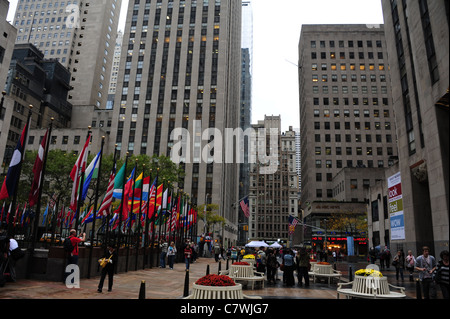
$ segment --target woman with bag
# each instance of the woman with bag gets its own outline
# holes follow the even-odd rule
[[[309,277],[308,270],[309,272],[311,266],[310,262],[309,255],[304,247],[302,247],[298,252],[296,257],[297,271],[298,286],[302,287],[302,283],[303,277],[305,282],[305,287],[309,287]]]
[[[174,259],[177,251],[174,242],[171,242],[170,247],[169,245],[167,254],[168,258],[168,262],[170,269],[172,269],[173,271]]]
[[[102,268],[101,276],[97,291],[101,294],[103,286],[107,273],[108,275],[108,292],[112,291],[114,271],[115,269],[114,268],[117,263],[118,258],[116,250],[114,246],[112,245],[108,245],[103,258],[99,260],[100,265]]]
[[[409,272],[409,279],[412,283],[414,279],[413,276],[415,264],[416,261],[414,256],[413,255],[411,250],[408,250],[408,254],[405,259],[406,264],[406,268]]]
[[[449,254],[448,250],[445,250],[440,253],[440,257],[441,259],[438,263],[436,269],[436,275],[435,279],[436,283],[438,283],[441,288],[442,294],[444,299],[449,299]]]
[[[401,280],[404,281],[403,271],[405,266],[405,261],[404,254],[400,249],[395,256],[394,256],[392,264],[395,267],[396,271],[396,278],[397,282],[399,279],[399,275],[400,273]]]

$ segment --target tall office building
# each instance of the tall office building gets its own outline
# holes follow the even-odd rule
[[[251,127],[252,95],[252,76],[253,54],[253,11],[251,1],[242,1],[242,30],[241,51],[242,55],[241,60],[241,97],[240,106],[239,125],[244,131]],[[248,161],[248,152],[244,152],[244,162],[240,163],[239,176],[239,199],[243,198],[249,194],[250,164]],[[248,238],[248,222],[242,210],[240,208],[238,217],[239,221],[239,239],[238,241],[240,245],[246,245]],[[243,145],[244,151],[249,144],[248,142]]]
[[[444,249],[448,250],[449,234],[449,64],[449,1],[436,1],[382,0],[383,10],[392,86],[392,97],[396,120],[399,155],[398,169],[390,174],[400,173],[403,198],[403,213],[392,210],[388,213],[402,217],[404,224],[404,230],[395,242],[404,251],[411,250],[420,253],[423,245],[428,245],[436,257]],[[389,195],[386,188],[384,195]]]
[[[226,226],[220,232],[224,246],[236,243],[237,235],[238,182],[239,166],[236,162],[226,164],[224,151],[222,163],[218,161],[207,163],[202,156],[202,151],[208,151],[209,136],[201,138],[206,129],[214,129],[223,134],[226,128],[239,128],[241,52],[241,1],[206,0],[202,1],[142,1],[129,1],[114,108],[111,143],[117,143],[122,157],[126,154],[171,155],[172,148],[180,144],[179,137],[170,135],[175,128],[186,129],[188,145],[180,155],[186,176],[178,188],[189,194],[193,204],[202,204],[206,201],[219,205],[219,214],[226,218]]]
[[[338,199],[352,203],[364,203],[366,199],[363,192],[358,190],[375,182],[367,179],[364,169],[388,167],[392,165],[397,154],[395,124],[388,67],[387,52],[383,25],[303,25],[299,45],[299,60],[301,163],[301,174],[302,180],[301,201],[307,221],[319,224],[320,220],[334,212],[323,210],[323,202],[332,202]],[[345,168],[358,168],[358,173],[352,173],[352,178],[342,178],[343,184],[336,185],[336,175]],[[345,198],[340,194],[345,190]]]
[[[44,58],[48,59],[52,58],[56,59],[69,69],[71,73],[71,86],[75,89],[68,95],[69,102],[75,106],[93,105],[100,108],[106,108],[110,77],[121,4],[121,0],[69,1],[56,1],[50,0],[32,1],[19,0],[14,19],[14,25],[18,30],[16,44],[32,43],[44,53]]]
[[[291,126],[287,132],[281,132],[281,120],[280,116],[265,116],[265,118],[252,126],[255,133],[261,129],[265,129],[266,134],[263,138],[268,140],[276,138],[276,142],[277,150],[274,150],[273,145],[266,143],[264,151],[270,154],[277,155],[276,161],[276,169],[268,175],[266,171],[259,169],[265,164],[258,160],[251,164],[250,178],[249,209],[250,207],[249,230],[249,240],[255,240],[276,241],[280,240],[286,243],[289,238],[289,215],[297,217],[298,213],[298,178],[296,170],[296,151],[295,134]],[[253,145],[252,152],[256,152],[261,142],[261,137],[257,140],[252,141]],[[277,132],[276,137],[269,134],[271,129]],[[251,155],[256,158],[255,153]],[[261,158],[258,154],[257,159]]]
[[[0,92],[3,90],[6,80],[12,55],[14,48],[15,39],[17,31],[6,19],[8,14],[9,8],[9,1],[5,0],[0,0],[0,30],[2,31],[0,35]]]

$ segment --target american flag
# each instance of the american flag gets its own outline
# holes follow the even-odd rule
[[[245,196],[240,202],[240,206],[243,211],[245,216],[246,216],[248,219],[250,215],[249,208],[249,203],[248,196]]]
[[[108,186],[107,191],[100,208],[97,214],[99,214],[96,216],[105,216],[109,214],[110,212],[110,206],[112,201],[114,185],[115,177],[115,170],[113,169],[110,175],[109,183]]]
[[[297,219],[290,215],[289,218],[289,234],[290,234],[294,233],[296,225],[300,222]]]

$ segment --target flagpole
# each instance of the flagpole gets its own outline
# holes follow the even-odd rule
[[[133,213],[134,203],[135,188],[136,180],[136,173],[138,160],[136,157],[135,163],[133,181],[132,191],[131,210],[129,208],[128,213],[128,219],[129,221],[127,226],[128,230],[127,231],[128,235],[126,240],[127,244],[127,252],[126,259],[125,272],[129,271],[128,270],[129,253],[130,249],[131,239],[131,230]],[[128,193],[127,196],[127,203],[128,201]],[[124,192],[125,190],[125,184],[124,186]],[[124,195],[125,197],[125,192]]]
[[[101,165],[103,154],[103,150],[105,138],[105,136],[102,136],[101,149],[100,153],[100,157],[98,158],[99,164],[97,175],[97,179],[95,197],[94,202],[93,217],[91,233],[91,242],[89,254],[89,258],[88,269],[87,277],[89,280],[91,273],[91,264],[94,245],[95,229],[96,216],[97,212],[96,213],[98,202],[99,191],[100,181],[101,171],[102,163]],[[93,169],[95,170],[95,165]]]
[[[12,207],[15,207],[17,200],[17,196],[19,185],[20,178],[22,167],[23,162],[25,155],[25,150],[27,142],[28,134],[28,132],[30,128],[32,111],[33,105],[29,104],[29,112],[26,124],[26,128],[24,136],[23,144],[23,148],[21,156],[21,160],[19,164],[18,173],[19,178],[17,179],[14,191],[12,203]],[[9,218],[7,232],[9,236],[13,237],[15,232],[14,227],[12,227],[13,218],[10,214]]]
[[[110,232],[109,227],[110,218],[112,214],[111,204],[109,210],[111,211],[107,214],[106,218],[107,222],[106,221],[105,238],[105,243],[108,243],[109,237],[110,234],[108,233]],[[112,171],[114,171],[114,175],[116,172],[116,164],[117,146],[119,145],[115,144],[114,155],[113,166]]]
[[[120,248],[122,236],[121,235],[121,229],[123,212],[124,198],[125,187],[126,181],[126,168],[128,160],[129,153],[127,151],[125,159],[125,169],[123,177],[123,182],[122,197],[120,205],[119,223],[118,226],[118,234],[117,239],[118,243],[117,248]]]
[[[145,163],[143,164],[142,179],[142,185],[139,203],[139,213],[137,221],[137,233],[136,248],[135,267],[135,271],[137,271],[138,265],[138,256],[141,240],[140,241],[141,227],[142,207],[142,203],[144,187],[145,173]]]
[[[77,209],[75,213],[75,230],[77,230],[78,232],[79,222],[80,212],[79,212],[82,205],[83,199],[82,192],[83,194],[83,189],[85,170],[85,165],[83,165],[83,161],[82,160],[81,174],[79,186],[77,191],[78,193]],[[89,143],[91,143],[92,139],[91,134],[90,136],[91,130],[91,126],[88,126],[88,130],[87,139],[90,139]],[[79,178],[77,175],[75,178]]]
[[[37,241],[37,236],[39,219],[41,206],[41,200],[43,187],[43,183],[46,169],[46,165],[48,154],[52,130],[54,118],[52,117],[48,132],[45,150],[44,154],[43,159],[42,169],[39,184],[39,193],[37,202],[36,207],[36,212],[34,218],[34,223],[30,250],[29,251],[27,270],[26,277],[28,280],[31,276],[32,258],[34,254],[35,244]],[[31,207],[28,208],[31,209]]]
[[[152,238],[150,250],[150,265],[152,268],[153,264],[153,251],[154,247],[155,231],[155,223],[156,217],[155,219],[156,212],[157,192],[158,185],[159,167],[157,169],[156,183],[155,186],[155,199],[154,203],[152,221],[153,219],[151,226],[152,224]]]
[[[143,269],[145,269],[145,267],[147,260],[147,251],[148,245],[149,219],[149,205],[151,198],[151,189],[152,185],[149,184],[149,192],[147,199],[146,208],[145,207],[146,212],[145,217],[145,222],[144,241],[144,252],[143,265]],[[152,174],[152,169],[150,168],[149,178],[150,177],[149,183],[152,179],[151,172]]]

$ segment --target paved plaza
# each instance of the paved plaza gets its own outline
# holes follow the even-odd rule
[[[10,282],[0,289],[0,299],[138,299],[142,280],[145,281],[145,299],[182,299],[186,275],[184,263],[176,263],[173,270],[166,268],[156,268],[119,273],[114,276],[114,285],[111,292],[107,292],[107,277],[101,294],[96,291],[100,277],[88,279],[81,279],[80,288],[68,288],[61,282],[55,282],[21,279],[14,283]],[[264,299],[337,299],[336,291],[337,283],[311,282],[309,288],[296,286],[287,288],[283,285],[282,272],[278,271],[277,285],[264,285],[264,289],[258,286],[253,290],[244,286],[244,294],[251,296],[260,296]],[[192,290],[192,284],[198,279],[206,274],[208,264],[211,273],[218,273],[219,263],[215,262],[213,258],[199,258],[195,263],[191,264],[189,275],[189,289]],[[395,273],[392,266],[391,269],[383,271],[383,275],[388,277],[389,283],[395,286],[401,286],[406,288],[407,299],[416,299],[416,289],[415,282],[410,282],[405,273],[405,281],[396,282]],[[349,264],[345,262],[337,262],[336,269],[342,271],[343,276],[340,281],[348,282],[348,275],[349,267],[352,267],[352,272],[367,267],[366,263]],[[226,262],[221,260],[221,269],[226,270]],[[438,297],[442,298],[440,292],[438,287]]]

